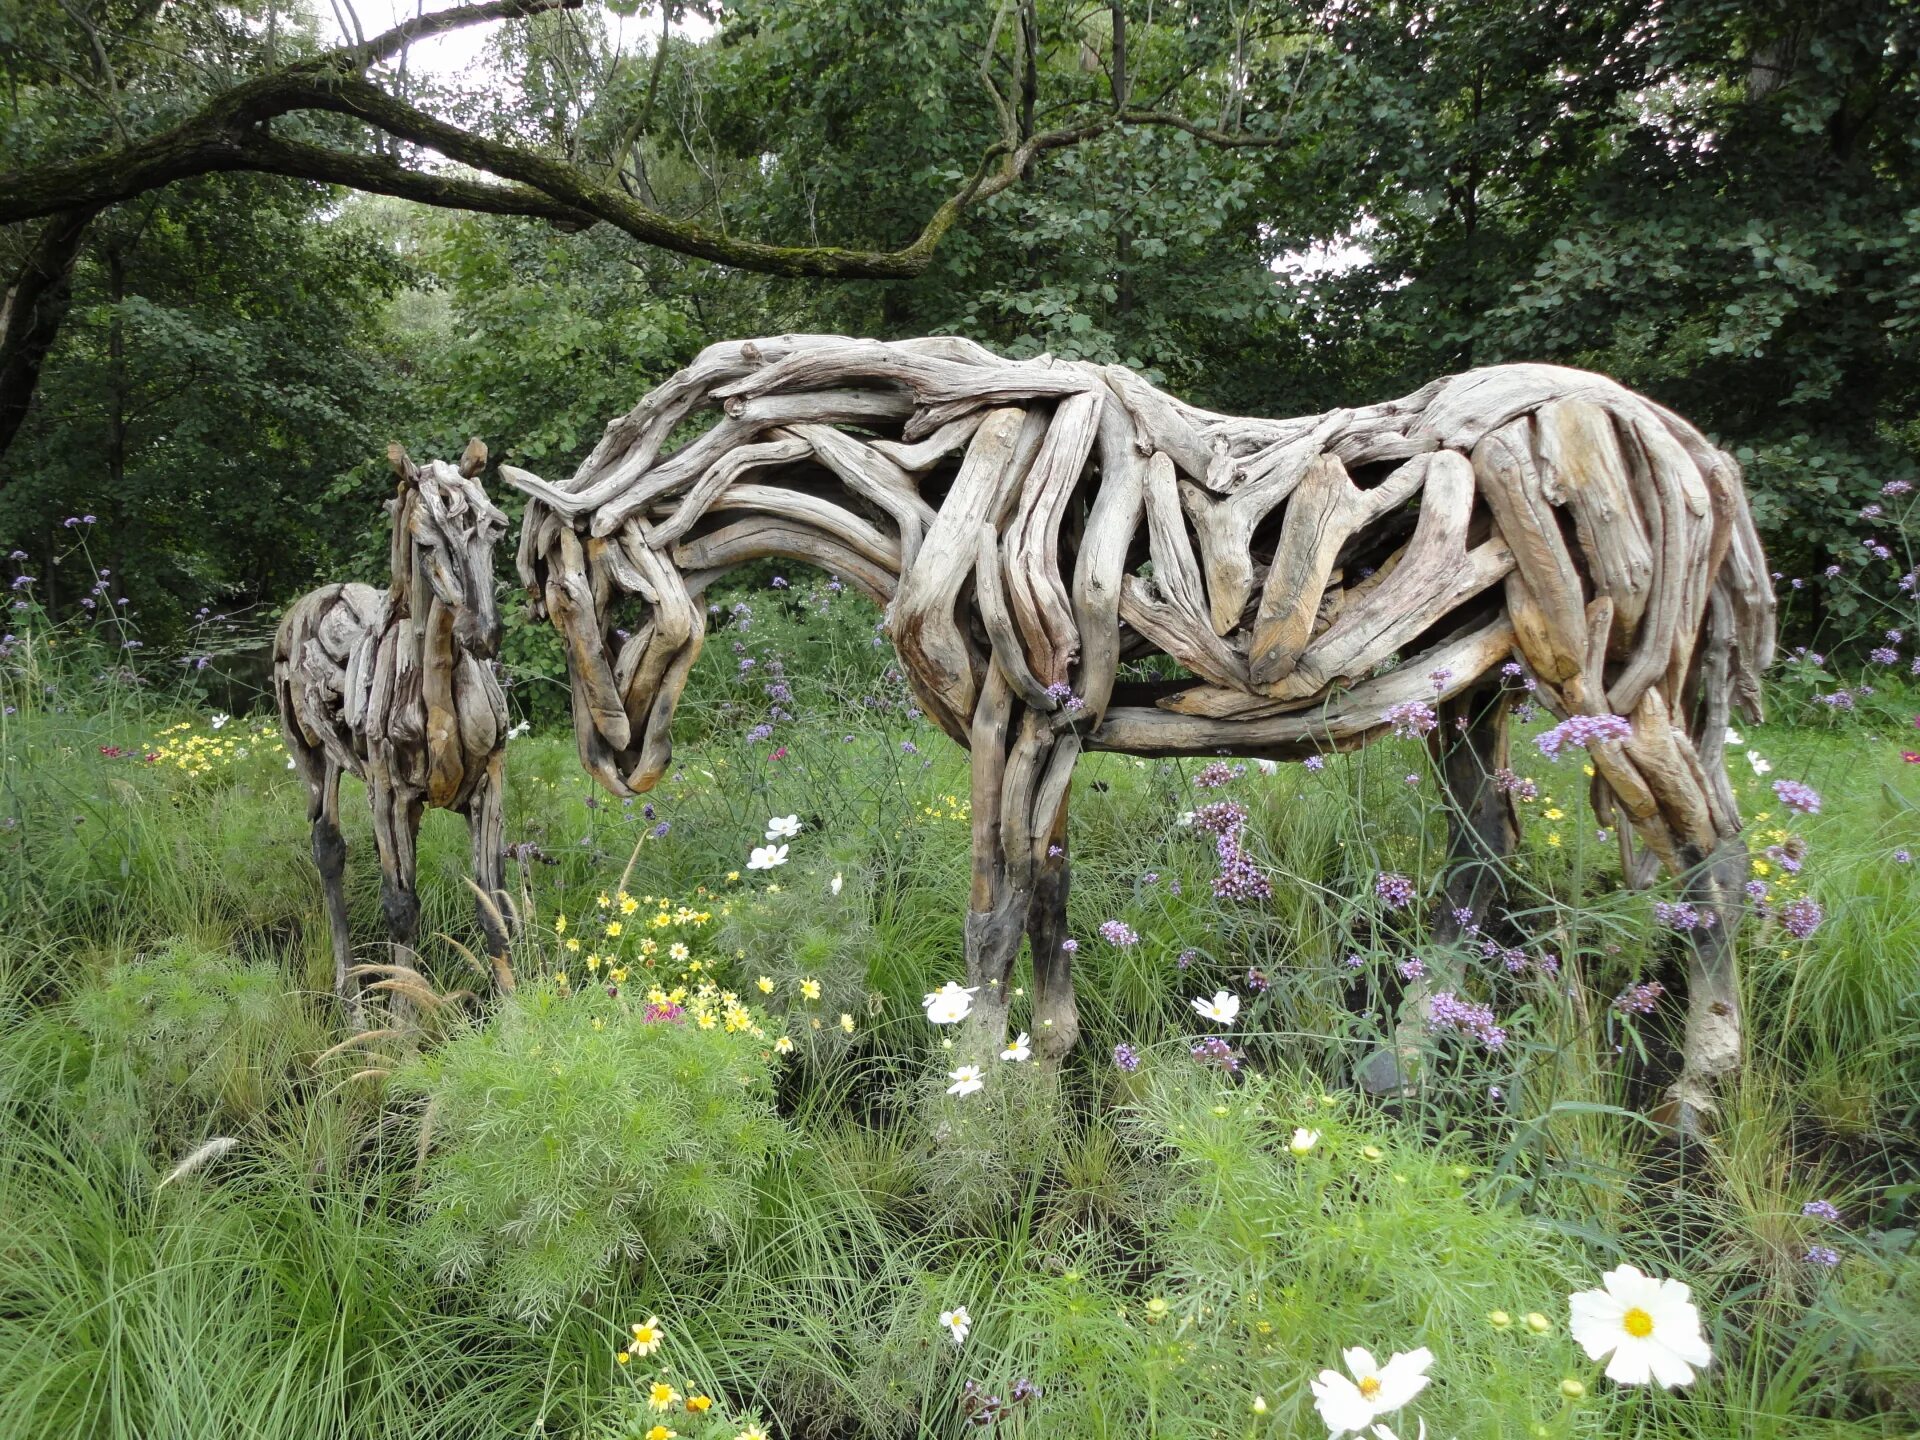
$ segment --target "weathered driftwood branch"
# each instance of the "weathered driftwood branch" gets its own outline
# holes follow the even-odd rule
[[[361,584],[332,584],[301,597],[284,616],[275,639],[275,685],[283,736],[308,789],[314,859],[321,873],[335,962],[335,987],[357,1026],[361,1019],[343,885],[345,846],[339,827],[339,780],[349,772],[367,785],[383,879],[382,902],[393,942],[410,947],[418,925],[415,842],[424,807],[458,810],[469,822],[480,923],[500,986],[512,983],[505,966],[507,901],[503,872],[502,762],[507,730],[505,698],[490,668],[501,637],[494,595],[493,548],[509,524],[474,478],[486,463],[486,447],[475,439],[456,468],[439,461],[416,468],[396,445],[389,454],[400,485],[392,509],[391,584],[386,592]],[[611,700],[605,723],[625,723],[625,710]],[[561,543],[577,556],[579,545],[567,531]]]
[[[1424,700],[1467,722],[1471,755],[1505,754],[1475,696],[1510,658],[1525,661],[1555,715],[1623,715],[1630,737],[1592,746],[1597,798],[1723,917],[1694,959],[1694,1008],[1677,1098],[1696,1116],[1740,1052],[1728,933],[1737,914],[1738,820],[1720,759],[1730,709],[1754,711],[1773,642],[1772,599],[1735,463],[1679,418],[1601,376],[1539,364],[1495,367],[1437,381],[1400,400],[1326,415],[1274,421],[1217,415],[1180,402],[1120,367],[1002,359],[963,339],[876,341],[793,335],[712,346],[608,429],[576,474],[558,485],[503,465],[501,474],[532,497],[519,551],[520,575],[566,639],[583,761],[618,794],[651,785],[668,763],[671,718],[703,629],[691,596],[732,565],[775,553],[837,570],[882,602],[905,671],[928,715],[973,752],[974,886],[967,928],[969,983],[982,986],[983,1035],[1004,1021],[1011,967],[1024,930],[1035,943],[1038,1048],[1057,1059],[1076,1030],[1064,951],[1065,814],[1072,767],[1081,750],[1292,757],[1363,744],[1387,731],[1393,706]],[[1193,677],[1116,705],[1121,657],[1159,653]],[[1500,841],[1504,801],[1455,793],[1478,853]],[[671,432],[703,408],[720,412],[705,433],[669,451]],[[616,655],[616,610],[640,611]],[[1476,766],[1442,767],[1456,791]]]

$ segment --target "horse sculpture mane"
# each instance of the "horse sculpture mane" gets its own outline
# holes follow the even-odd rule
[[[1505,706],[1488,698],[1489,677],[1517,658],[1555,716],[1624,716],[1590,746],[1601,815],[1618,814],[1629,874],[1648,878],[1627,832],[1732,921],[1745,854],[1721,747],[1732,708],[1756,717],[1775,627],[1763,559],[1735,462],[1675,414],[1599,375],[1541,364],[1491,367],[1436,381],[1397,401],[1280,421],[1222,416],[1180,402],[1120,366],[1001,358],[966,340],[786,336],[714,345],[613,424],[572,478],[558,485],[505,465],[501,475],[532,497],[520,539],[519,574],[566,641],[582,762],[617,795],[648,789],[669,765],[671,714],[705,635],[700,591],[733,567],[771,555],[809,561],[851,582],[887,608],[888,630],[924,711],[973,753],[974,886],[967,928],[970,985],[981,986],[979,1033],[1004,1029],[1012,964],[1025,928],[1034,941],[1037,1047],[1057,1057],[1077,1033],[1064,940],[1066,805],[1073,763],[1082,751],[1290,758],[1368,743],[1411,703],[1448,721],[1432,737],[1459,815],[1455,850],[1461,860],[1512,844],[1487,774],[1505,763]],[[1682,1103],[1698,1107],[1739,1055],[1727,926],[1695,955]],[[1172,681],[1123,681],[1123,662],[1168,656],[1187,673]],[[643,620],[616,627],[625,597],[639,598]]]

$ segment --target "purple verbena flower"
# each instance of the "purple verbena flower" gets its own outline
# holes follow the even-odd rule
[[[1244,807],[1232,800],[1222,800],[1199,807],[1192,813],[1192,828],[1220,837],[1237,834],[1245,823],[1247,813]]]
[[[1588,748],[1597,743],[1623,742],[1632,736],[1631,724],[1625,717],[1609,714],[1595,716],[1575,715],[1537,736],[1535,742],[1539,752],[1549,760],[1557,760],[1562,750],[1569,745]]]
[[[1214,761],[1202,768],[1194,777],[1192,783],[1195,788],[1204,789],[1220,788],[1231,783],[1236,778],[1235,769],[1223,761]]]
[[[1807,896],[1800,896],[1779,907],[1775,913],[1783,928],[1796,939],[1806,940],[1815,932],[1824,920],[1824,911],[1818,902]]]
[[[1117,1068],[1126,1073],[1130,1074],[1138,1070],[1141,1061],[1137,1052],[1130,1044],[1123,1042],[1113,1048],[1113,1061]]]
[[[1415,895],[1414,883],[1406,876],[1397,872],[1383,872],[1377,876],[1374,886],[1375,894],[1392,909],[1402,909],[1411,904]]]
[[[1318,755],[1307,756],[1303,763],[1304,768],[1310,772],[1318,773],[1324,769],[1325,761],[1323,757]]]
[[[1613,999],[1612,1008],[1623,1015],[1633,1014],[1651,1015],[1666,992],[1664,985],[1657,981],[1649,981],[1629,986]]]
[[[1108,919],[1099,926],[1099,933],[1109,944],[1122,948],[1130,947],[1139,943],[1139,935],[1130,927],[1118,919]]]
[[[1229,1073],[1237,1073],[1241,1064],[1241,1055],[1226,1040],[1218,1036],[1210,1036],[1191,1047],[1190,1054],[1196,1061],[1211,1068],[1217,1068]]]
[[[1503,1047],[1507,1038],[1505,1032],[1497,1023],[1491,1006],[1464,1000],[1450,990],[1435,993],[1429,1000],[1427,1023],[1430,1033],[1452,1033],[1474,1038],[1488,1051],[1497,1051]]]
[[[1802,1216],[1819,1219],[1836,1224],[1841,1220],[1841,1211],[1829,1201],[1821,1199],[1806,1202],[1802,1208]]]
[[[1805,1262],[1825,1268],[1836,1268],[1841,1262],[1841,1256],[1836,1250],[1828,1246],[1815,1244],[1808,1247],[1804,1253]]]
[[[1819,814],[1822,804],[1820,795],[1808,785],[1798,781],[1782,779],[1774,782],[1772,788],[1780,802],[1790,809],[1802,814]]]
[[[1436,714],[1432,707],[1423,701],[1410,700],[1391,707],[1382,714],[1382,720],[1392,726],[1393,733],[1400,738],[1411,739],[1423,737],[1436,728],[1438,722]]]
[[[1654,908],[1656,921],[1667,928],[1681,932],[1711,929],[1717,922],[1717,916],[1710,910],[1700,910],[1689,901],[1674,902],[1654,902]]]

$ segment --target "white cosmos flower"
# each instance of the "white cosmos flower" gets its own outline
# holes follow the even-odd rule
[[[531,730],[531,721],[523,720],[510,728],[506,737],[509,741],[522,737]]]
[[[1260,759],[1255,762],[1262,774],[1269,776],[1277,774],[1279,769],[1279,762],[1269,759]]]
[[[1193,1008],[1203,1017],[1224,1025],[1230,1025],[1237,1018],[1241,1003],[1239,997],[1224,990],[1215,993],[1211,999],[1197,998],[1190,1002]]]
[[[951,1096],[965,1096],[976,1092],[984,1088],[984,1080],[980,1067],[973,1065],[963,1065],[947,1073],[953,1082],[946,1091]]]
[[[929,1020],[935,1024],[952,1024],[964,1019],[970,1011],[973,996],[979,987],[961,987],[956,982],[948,981],[938,990],[923,996],[923,1006]]]
[[[1384,1423],[1376,1423],[1371,1427],[1370,1434],[1377,1440],[1401,1440],[1400,1436]],[[1427,1440],[1427,1429],[1423,1419],[1417,1419],[1418,1433],[1414,1440]]]
[[[841,872],[836,872],[829,883],[829,890],[832,895],[837,896],[841,893],[843,886],[843,878]]]
[[[956,1346],[962,1344],[969,1334],[972,1322],[966,1307],[960,1306],[940,1313],[939,1323],[948,1330]]]
[[[1032,1056],[1029,1032],[1020,1032],[1017,1038],[1002,1050],[1000,1057],[1003,1061],[1024,1062]]]
[[[1309,1153],[1317,1144],[1322,1136],[1320,1131],[1297,1126],[1289,1143],[1289,1150],[1296,1156],[1303,1156]]]
[[[1725,743],[1733,745],[1740,745],[1744,743],[1744,738],[1734,727],[1727,727],[1725,731]]]
[[[1664,1388],[1688,1385],[1711,1360],[1711,1350],[1702,1335],[1699,1315],[1685,1283],[1649,1277],[1632,1265],[1623,1265],[1603,1275],[1603,1289],[1579,1292],[1570,1296],[1570,1332],[1592,1360],[1612,1355],[1604,1373],[1619,1384],[1639,1385],[1654,1381]]]
[[[1758,751],[1749,749],[1746,753],[1746,757],[1754,773],[1758,776],[1769,774],[1773,767]]]
[[[789,846],[783,845],[770,845],[755,847],[751,852],[747,868],[751,870],[770,870],[787,862]]]
[[[1331,1369],[1323,1370],[1310,1386],[1321,1418],[1328,1427],[1330,1440],[1350,1432],[1363,1432],[1379,1418],[1408,1404],[1429,1382],[1425,1372],[1434,1357],[1424,1346],[1411,1352],[1396,1353],[1382,1366],[1367,1349],[1353,1346],[1342,1353],[1352,1379]]]
[[[225,712],[216,712],[210,716],[209,722],[211,729],[217,731],[223,728],[232,718]]]
[[[790,840],[797,837],[802,827],[796,815],[771,818],[767,823],[765,838],[770,843],[782,840]]]

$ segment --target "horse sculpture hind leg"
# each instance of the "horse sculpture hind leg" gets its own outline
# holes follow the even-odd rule
[[[339,789],[341,770],[321,752],[300,744],[290,747],[295,766],[308,788],[312,854],[321,879],[334,967],[334,992],[347,1008],[350,1024],[357,1030],[361,1024],[359,996],[350,979],[351,935],[344,889],[346,846],[339,822]]]

